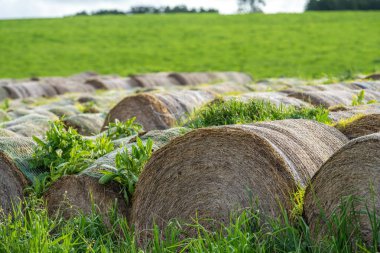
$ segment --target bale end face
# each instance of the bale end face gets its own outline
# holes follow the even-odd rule
[[[126,216],[128,215],[128,208],[123,198],[120,194],[120,187],[115,183],[104,185],[99,184],[98,179],[83,175],[76,176],[65,176],[51,186],[44,196],[46,200],[49,214],[52,215],[60,214],[67,219],[80,213],[89,214],[93,211],[93,208],[105,218],[106,223],[109,223],[108,215],[114,206],[116,200],[116,211],[119,215]]]
[[[136,117],[136,122],[140,123],[143,126],[144,130],[148,131],[157,129],[161,130],[169,128],[171,126],[173,126],[176,121],[162,102],[153,95],[149,94],[140,94],[133,96],[127,97],[120,102],[111,110],[107,116],[102,128],[102,131],[106,130],[106,128],[110,122],[114,122],[116,119],[123,122],[133,117]]]
[[[0,201],[1,199],[0,208],[1,209],[0,214],[4,214],[6,215],[11,213],[13,209],[13,206],[18,204],[23,197],[23,191],[27,184],[27,180],[18,169],[10,158],[2,152],[0,154]]]

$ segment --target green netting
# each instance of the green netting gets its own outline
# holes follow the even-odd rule
[[[109,169],[112,167],[115,167],[115,159],[116,155],[126,149],[131,150],[133,145],[135,144],[135,140],[133,139],[128,143],[108,154],[96,160],[93,165],[92,165],[81,173],[92,177],[99,178],[103,175],[101,171]],[[154,130],[147,133],[140,137],[140,138],[144,144],[145,144],[149,138],[153,141],[153,149],[154,151],[164,146],[173,139],[186,133],[191,130],[187,128],[180,127],[178,128],[174,128],[166,130]]]
[[[35,144],[30,138],[18,137],[0,137],[0,152],[4,154],[12,160],[17,168],[23,173],[26,178],[33,182],[35,177],[39,175],[39,174],[43,172],[42,170],[32,169],[31,166]]]

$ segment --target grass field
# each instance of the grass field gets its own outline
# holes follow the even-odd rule
[[[356,72],[369,73],[380,69],[380,12],[330,12],[321,13],[262,15],[246,15],[224,16],[214,14],[115,16],[87,17],[73,17],[57,19],[11,20],[0,21],[0,77],[18,77],[68,75],[88,70],[96,71],[103,74],[116,73],[123,75],[155,71],[191,71],[232,70],[248,72],[257,78],[285,76],[293,76],[309,78],[324,76],[348,76]]]

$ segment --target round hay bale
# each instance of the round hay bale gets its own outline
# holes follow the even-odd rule
[[[113,204],[114,199],[118,199],[118,211],[120,214],[127,215],[130,213],[121,194],[121,188],[115,183],[104,185],[99,184],[99,179],[104,175],[100,172],[103,170],[110,170],[110,167],[114,167],[116,154],[126,149],[131,150],[134,143],[129,139],[130,144],[125,144],[120,148],[100,158],[92,165],[78,175],[74,176],[68,176],[54,184],[50,187],[45,195],[48,205],[49,212],[57,210],[58,206],[64,217],[69,217],[81,211],[88,213],[90,212],[92,203],[98,205],[102,214],[105,214]],[[155,150],[166,144],[171,140],[188,130],[184,128],[176,128],[162,131],[151,131],[140,137],[144,143],[150,138],[153,140]]]
[[[47,204],[47,208],[50,215],[54,215],[58,214],[67,219],[81,213],[86,214],[91,214],[93,205],[95,203],[97,210],[109,225],[109,213],[112,208],[116,206],[116,212],[121,216],[128,214],[128,208],[121,194],[121,187],[115,183],[104,185],[99,184],[98,179],[82,175],[69,175],[71,176],[66,176],[54,183],[44,195]]]
[[[71,80],[67,78],[48,78],[50,79],[45,79],[40,83],[45,83],[50,85],[56,90],[57,94],[61,94],[77,92],[85,92],[83,93],[89,92],[93,92],[96,90],[91,85],[85,84],[81,81]]]
[[[89,136],[99,134],[103,123],[104,119],[100,113],[92,114],[80,114],[69,117],[63,119],[64,124],[68,127],[71,127],[77,130],[79,134],[86,136]]]
[[[303,101],[296,98],[287,96],[287,94],[279,92],[250,92],[252,93],[248,93],[242,94],[238,96],[231,96],[224,98],[227,100],[231,99],[235,99],[246,102],[253,99],[258,100],[262,100],[276,105],[277,106],[283,105],[287,106],[289,105],[297,107],[303,107],[312,106],[308,103]]]
[[[372,82],[366,81],[368,82],[355,82],[352,84],[358,87],[358,89],[364,89],[369,90],[380,91],[380,82],[376,81],[370,81]]]
[[[360,114],[360,115],[379,114],[380,112],[380,104],[366,104],[368,105],[352,106],[343,106],[336,109],[340,109],[338,110],[333,110],[332,112],[330,107],[329,117],[333,122],[337,122],[341,120],[348,119]]]
[[[29,114],[7,122],[1,124],[2,127],[24,137],[41,136],[49,129],[49,121],[51,121],[52,120],[47,117],[42,115],[36,114]]]
[[[48,110],[53,113],[60,118],[65,117],[69,117],[80,114],[80,112],[75,106],[71,105],[66,105],[68,106],[53,107],[49,109]]]
[[[157,129],[161,130],[169,128],[174,126],[178,120],[182,119],[186,114],[203,105],[208,102],[212,101],[215,97],[213,94],[205,91],[181,90],[183,91],[178,91],[150,94],[140,94],[133,96],[128,96],[116,105],[109,113],[103,125],[103,131],[107,125],[108,126],[109,122],[113,122],[117,119],[120,121],[125,121],[133,117],[137,118],[137,122],[143,126],[144,130],[148,131]]]
[[[10,96],[8,92],[5,87],[0,86],[0,101],[6,100],[5,99],[10,97]]]
[[[360,115],[351,121],[345,124],[337,124],[336,127],[339,130],[349,139],[354,139],[363,136],[375,133],[380,132],[380,113],[376,114]]]
[[[291,209],[290,194],[294,192],[299,184],[304,185],[327,158],[347,142],[346,137],[334,128],[311,121],[303,120],[285,120],[253,125],[240,125],[198,129],[175,139],[165,146],[154,153],[141,175],[132,202],[132,223],[138,231],[152,228],[153,221],[162,228],[173,218],[186,221],[197,214],[201,218],[211,218],[219,222],[228,223],[230,213],[241,208],[251,207],[255,200],[260,200],[257,207],[261,214],[277,217],[282,213],[279,203],[287,210]]]
[[[196,89],[201,90],[208,91],[217,94],[236,93],[243,93],[251,91],[247,86],[242,85],[232,82],[222,82],[224,83],[220,83],[211,85],[205,85],[197,86]]]
[[[300,92],[296,92],[289,94],[290,97],[294,97],[310,103],[316,106],[322,106],[327,108],[332,106],[341,105],[351,105],[353,98],[359,94],[360,90],[328,90],[324,91]],[[380,100],[380,93],[374,91],[366,90],[365,95],[365,102],[372,100]]]
[[[152,73],[148,74],[138,75],[133,75],[129,81],[130,85],[134,87],[152,88],[153,87],[160,86],[164,86],[179,85],[179,84],[176,79],[173,78],[169,76],[169,73]]]
[[[11,131],[6,129],[0,128],[0,137],[14,137],[18,136],[17,134]]]
[[[373,75],[369,75],[364,78],[365,79],[380,80],[380,74],[371,74]]]
[[[11,118],[15,119],[23,117],[26,119],[25,117],[31,117],[28,115],[38,115],[46,117],[52,120],[54,120],[58,119],[56,115],[53,113],[45,109],[40,108],[28,109],[24,109],[20,108],[22,109],[10,110],[8,113],[8,114]]]
[[[227,81],[229,80],[223,80],[223,78],[214,73],[200,72],[194,72],[192,73],[173,73],[169,75],[169,77],[174,79],[175,80],[181,85],[193,85],[204,84],[214,82],[218,82]]]
[[[249,74],[238,72],[224,72],[224,74],[227,78],[226,79],[232,82],[234,82],[240,84],[246,84],[251,83],[253,82],[253,78]]]
[[[0,200],[1,198],[0,207],[6,214],[12,213],[12,204],[17,204],[23,197],[23,189],[28,185],[28,178],[31,182],[41,171],[33,170],[29,167],[29,165],[32,159],[33,149],[35,144],[32,140],[25,138],[12,136],[14,137],[0,137]]]
[[[354,209],[365,211],[365,203],[373,213],[372,207],[375,207],[376,215],[380,215],[380,188],[378,187],[380,183],[380,134],[377,133],[352,140],[333,155],[328,160],[313,177],[309,186],[307,187],[304,200],[304,216],[310,227],[311,231],[320,237],[326,231],[324,219],[322,219],[322,212],[328,218],[336,211],[341,202],[342,198],[353,195],[362,199]],[[367,242],[371,242],[371,227],[368,215],[362,214],[360,217],[360,222],[361,230]]]
[[[90,79],[85,82],[85,83],[95,88],[96,89],[108,90],[115,89],[131,89],[132,87],[128,82],[128,78],[112,77],[99,77],[97,78]]]

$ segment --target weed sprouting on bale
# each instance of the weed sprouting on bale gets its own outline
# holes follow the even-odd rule
[[[109,123],[108,127],[106,127],[107,131],[106,132],[108,137],[114,140],[134,135],[138,134],[142,129],[143,127],[139,124],[135,123],[136,117],[134,117],[124,122],[120,122],[117,118],[114,122]]]
[[[128,203],[135,189],[136,184],[139,176],[145,164],[149,159],[152,153],[153,143],[152,139],[148,139],[145,145],[143,143],[140,138],[137,137],[136,144],[132,146],[131,153],[126,149],[116,155],[115,160],[115,168],[109,168],[113,170],[104,170],[101,172],[105,175],[99,179],[100,184],[105,184],[113,180],[117,182],[122,185],[123,196]]]
[[[261,100],[250,100],[247,102],[236,100],[223,101],[225,100],[219,100],[216,102],[212,103],[193,113],[185,124],[193,128],[212,126],[249,123],[265,121],[288,119],[310,119],[318,121],[322,123],[330,123],[330,119],[328,117],[328,110],[320,107],[311,107],[299,108],[292,106],[285,106],[283,105],[277,106],[269,102]]]
[[[106,134],[103,134],[94,139],[86,138],[81,135],[74,129],[70,127],[66,128],[63,122],[59,120],[50,123],[50,128],[42,139],[34,136],[33,138],[37,145],[33,155],[34,160],[32,166],[35,168],[42,168],[47,171],[34,180],[34,191],[39,195],[43,193],[50,184],[56,181],[61,177],[65,175],[77,174],[87,168],[93,162],[97,159],[113,151],[115,147],[111,140],[136,134],[141,130],[141,126],[134,123],[134,119],[131,119],[124,123],[121,122],[111,123]]]

